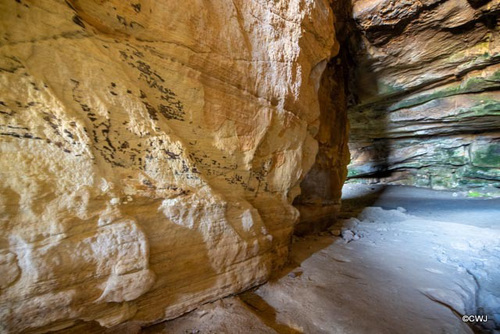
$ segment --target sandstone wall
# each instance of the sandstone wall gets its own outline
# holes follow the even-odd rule
[[[328,62],[322,76],[319,91],[320,115],[320,125],[319,130],[315,138],[319,146],[315,162],[310,171],[301,183],[301,193],[294,202],[294,206],[300,210],[300,221],[295,230],[295,234],[303,234],[321,230],[333,222],[340,210],[341,190],[347,176],[347,166],[349,162],[347,107],[347,91],[349,55],[345,47],[338,49],[341,44],[345,44],[350,33],[346,19],[350,14],[350,1],[335,1],[329,0],[335,17],[334,25],[338,43],[335,57]]]
[[[377,1],[353,0],[352,4],[353,30],[357,31],[349,43],[354,62],[351,91],[355,99],[349,111],[351,127],[351,160],[349,176],[352,181],[367,178],[372,182],[387,182],[416,185],[442,189],[469,189],[477,187],[500,187],[500,40],[499,27],[500,1],[459,0]]]
[[[180,315],[203,302],[244,290],[268,279],[270,271],[286,260],[288,241],[299,213],[291,204],[300,191],[299,184],[313,164],[318,149],[319,111],[318,92],[323,69],[334,51],[333,17],[327,0],[228,1],[80,0],[0,0],[0,150],[1,154],[0,199],[0,332],[47,331],[95,321],[108,328],[124,322],[146,324]]]

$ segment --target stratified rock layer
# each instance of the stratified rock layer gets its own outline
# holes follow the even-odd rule
[[[0,0],[0,134],[1,138],[0,247],[0,327],[2,332],[43,331],[66,328],[84,322],[97,321],[101,326],[112,327],[124,322],[144,324],[178,316],[201,303],[249,288],[268,279],[271,270],[286,259],[289,237],[299,214],[291,204],[300,191],[299,184],[314,162],[318,146],[314,139],[319,127],[318,91],[321,75],[334,47],[333,17],[327,1],[298,0],[268,1],[113,1]]]
[[[380,178],[384,181],[437,188],[469,188],[487,186],[500,187],[500,30],[499,25],[500,1],[433,0],[419,1],[354,0],[352,9],[358,36],[351,40],[350,47],[355,60],[353,92],[357,100],[350,109],[351,137],[350,149],[352,157],[349,176],[353,178]]]

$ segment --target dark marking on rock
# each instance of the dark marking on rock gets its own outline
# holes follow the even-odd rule
[[[182,160],[182,167],[181,172],[184,173],[185,173],[189,172],[189,168],[184,160]]]
[[[179,101],[172,105],[174,106],[160,104],[159,106],[159,110],[162,115],[166,118],[168,119],[172,119],[182,121],[184,121],[184,114],[185,114],[183,110],[182,103]]]
[[[143,58],[144,56],[145,55],[141,52],[137,50],[134,50],[133,53],[134,55],[140,58]]]
[[[44,120],[53,128],[54,132],[58,135],[60,135],[59,128],[59,126],[55,123],[57,120],[57,119],[54,115],[44,112],[43,120]]]
[[[69,131],[65,129],[64,128],[63,132],[66,133],[69,138],[74,139],[74,138],[73,134]]]
[[[5,127],[12,129],[19,129],[28,131],[30,129],[26,127],[14,126],[8,125]]]
[[[116,15],[116,17],[119,22],[120,23],[126,27],[129,26],[125,17],[118,15]]]
[[[135,21],[131,21],[129,25],[131,28],[135,28],[135,26],[137,26],[143,28],[145,27],[141,24]]]
[[[65,0],[65,2],[73,11],[77,11],[76,10],[71,3],[67,0]]]
[[[150,187],[154,187],[151,181],[146,179],[147,180],[143,180],[142,183],[147,186]]]
[[[1,110],[0,109],[0,114],[3,114],[9,116],[13,116],[17,113],[13,110],[12,110],[9,112]]]
[[[86,28],[85,25],[82,20],[78,15],[74,15],[72,18],[72,21],[76,24],[85,29]]]
[[[11,136],[16,138],[20,138],[22,137],[18,134],[14,132],[0,132],[0,135],[7,136]]]
[[[131,4],[131,6],[135,9],[133,10],[137,13],[141,12],[141,4],[139,3],[135,4]]]
[[[157,90],[160,92],[160,99],[168,103],[158,105],[157,108],[162,115],[167,119],[172,120],[184,121],[185,111],[182,102],[178,100],[176,94],[170,89],[161,85],[166,81],[161,76],[152,69],[150,65],[142,61],[136,61],[136,64],[129,62],[128,64],[141,72],[139,79],[142,79],[147,82],[148,86]],[[141,91],[141,99],[146,97],[145,93]]]
[[[143,102],[143,103],[145,106],[149,115],[152,120],[158,120],[157,114],[158,114],[157,110],[152,106],[148,103],[147,102]]]
[[[151,69],[150,65],[142,61],[136,61],[137,65],[136,68],[144,74],[151,77],[155,77],[162,82],[165,82],[163,78],[161,76]]]
[[[123,51],[119,51],[120,54],[123,60],[124,58],[124,60],[128,59],[129,56]]]
[[[42,138],[35,136],[34,135],[29,133],[25,133],[24,136],[24,138],[30,139],[34,139],[38,140],[42,139]]]
[[[163,150],[165,153],[166,154],[169,156],[169,159],[175,159],[173,160],[179,159],[179,154],[176,154],[172,152],[168,151],[164,149]]]

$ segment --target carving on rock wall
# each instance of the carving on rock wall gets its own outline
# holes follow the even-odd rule
[[[469,189],[477,187],[500,187],[500,71],[500,42],[499,25],[500,1],[433,0],[421,1],[352,1],[355,34],[348,45],[354,60],[351,91],[357,99],[350,108],[351,138],[350,142],[351,160],[349,178],[353,181],[386,182],[415,185],[443,189]]]
[[[329,60],[334,44],[333,17],[327,1],[298,0],[288,1],[124,1],[0,0],[0,146],[2,170],[0,181],[1,232],[0,241],[0,326],[2,332],[43,331],[66,328],[84,322],[96,322],[110,328],[126,321],[144,324],[178,316],[204,302],[246,289],[267,280],[271,270],[286,261],[289,238],[299,213],[291,204],[300,191],[299,184],[313,163],[317,150],[316,135],[319,123],[318,90],[322,64]]]

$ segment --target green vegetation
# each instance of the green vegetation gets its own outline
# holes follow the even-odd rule
[[[472,198],[485,197],[485,194],[480,193],[477,191],[469,191],[467,194],[467,196]]]
[[[477,167],[496,168],[500,169],[500,143],[490,143],[483,145],[472,145],[470,154],[471,156],[472,164]]]

